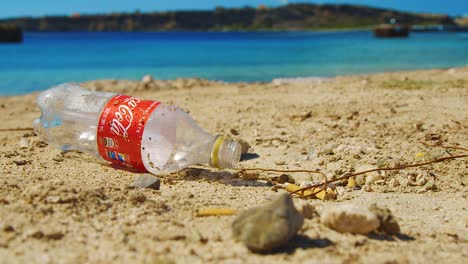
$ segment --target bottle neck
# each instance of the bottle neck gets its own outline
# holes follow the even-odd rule
[[[224,139],[222,136],[217,136],[214,141],[211,149],[211,158],[209,164],[210,166],[223,169],[225,168],[229,169],[230,168],[236,168],[240,160],[241,154],[241,145],[237,141],[229,140]]]

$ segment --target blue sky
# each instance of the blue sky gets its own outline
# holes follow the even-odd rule
[[[76,12],[93,14],[98,13],[123,12],[132,12],[139,8],[142,12],[153,11],[189,9],[211,9],[217,6],[234,7],[238,7],[247,5],[256,6],[260,4],[264,4],[270,6],[276,6],[282,4],[296,2],[323,3],[348,3],[397,9],[407,11],[420,12],[441,13],[453,15],[462,15],[468,13],[468,0],[346,0],[282,0],[220,0],[216,1],[212,0],[0,0],[0,18],[23,16],[64,15],[68,15]]]

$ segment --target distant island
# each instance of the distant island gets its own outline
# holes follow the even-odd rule
[[[340,29],[365,28],[388,22],[392,18],[400,23],[410,25],[455,25],[454,19],[446,15],[420,14],[363,6],[352,5],[310,4],[289,4],[283,6],[272,8],[262,5],[258,7],[228,8],[218,7],[214,10],[200,11],[181,11],[142,13],[138,12],[130,13],[119,13],[92,15],[73,14],[72,16],[49,16],[37,18],[25,17],[0,20],[0,24],[10,24],[15,25],[25,31],[99,31],[167,31],[172,30],[199,31],[254,30],[317,30]]]

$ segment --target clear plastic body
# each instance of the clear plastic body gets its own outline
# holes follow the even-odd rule
[[[149,117],[144,127],[141,148],[142,160],[146,169],[153,174],[162,174],[171,173],[195,164],[206,164],[223,168],[235,168],[240,160],[241,147],[238,142],[227,140],[220,141],[218,137],[201,129],[189,115],[174,105],[160,104]],[[36,133],[48,143],[64,150],[78,150],[100,158],[97,142],[97,127],[101,113],[108,101],[117,94],[112,93],[88,91],[75,84],[63,84],[45,91],[40,94],[37,101],[42,113],[40,118],[36,119],[33,124]]]

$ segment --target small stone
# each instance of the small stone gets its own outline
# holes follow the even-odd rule
[[[365,185],[369,185],[369,186],[375,183],[376,181],[384,179],[379,175],[375,174],[370,174],[366,177],[365,181]]]
[[[29,232],[29,236],[36,239],[40,239],[44,237],[44,233],[42,231],[38,230],[37,231],[33,231]]]
[[[291,175],[287,174],[281,174],[283,175],[273,177],[270,179],[274,182],[281,183],[279,184],[289,183],[294,184],[295,182],[295,180]]]
[[[29,163],[27,160],[14,160],[13,162],[18,166],[20,166],[25,165]]]
[[[400,228],[398,223],[392,213],[388,208],[380,207],[375,204],[372,204],[369,208],[369,210],[375,214],[378,218],[380,222],[380,227],[379,225],[378,231],[380,231],[390,235],[395,235],[399,233],[400,232]]]
[[[154,81],[154,78],[150,75],[147,75],[143,76],[143,77],[141,81],[143,82],[141,83],[148,84]]]
[[[343,204],[338,206],[325,209],[321,216],[321,223],[337,231],[342,233],[367,234],[375,230],[379,227],[380,223],[378,217],[368,209],[351,204]]]
[[[241,171],[240,176],[243,180],[253,181],[258,179],[260,175],[258,172],[242,172]]]
[[[284,165],[287,163],[284,161],[276,161],[275,164],[278,165]]]
[[[394,178],[391,178],[388,183],[389,186],[392,187],[398,187],[400,184],[398,180]]]
[[[160,180],[159,178],[154,176],[155,175],[148,174],[144,174],[142,175],[138,175],[135,179],[133,183],[133,186],[137,188],[147,188],[155,190],[159,190],[160,188]]]
[[[45,198],[45,202],[48,203],[59,203],[61,201],[61,197],[59,196],[48,196]]]
[[[29,138],[21,138],[19,144],[19,148],[21,149],[25,149],[29,147],[30,146],[30,142]]]
[[[427,192],[426,188],[422,188],[416,191],[418,192],[416,193],[421,194]]]
[[[55,240],[59,240],[63,238],[64,236],[64,234],[62,232],[58,231],[44,232],[40,230],[35,230],[37,231],[31,230],[33,231],[28,232],[28,236],[37,239],[42,239]]]
[[[45,238],[52,240],[59,240],[63,238],[64,236],[64,234],[62,232],[58,231],[54,232],[52,232],[45,234]]]
[[[11,225],[3,223],[0,222],[0,230],[6,232],[14,232],[15,230],[15,228]]]
[[[292,120],[304,121],[305,120],[311,117],[312,117],[312,113],[311,111],[307,111],[309,112],[305,112],[300,114],[291,115],[290,118]]]
[[[55,157],[51,159],[54,161],[58,162],[62,162],[65,160],[61,157]]]
[[[424,184],[424,189],[428,190],[427,191],[431,190],[433,191],[437,190],[437,186],[432,178],[431,180],[427,181],[425,185]]]
[[[135,204],[142,203],[146,201],[146,197],[142,192],[136,191],[134,191],[130,193],[129,197],[129,201]]]
[[[270,252],[283,246],[292,238],[293,238],[302,226],[304,221],[304,216],[296,210],[290,195],[285,193],[280,195],[270,203],[260,207],[248,209],[239,215],[234,221],[232,225],[233,235],[235,239],[245,244],[250,251],[254,252]]]
[[[239,135],[239,134],[238,130],[231,128],[230,131],[231,134],[236,136]]]
[[[384,185],[385,184],[385,180],[378,180],[374,182],[374,184],[379,185]]]

